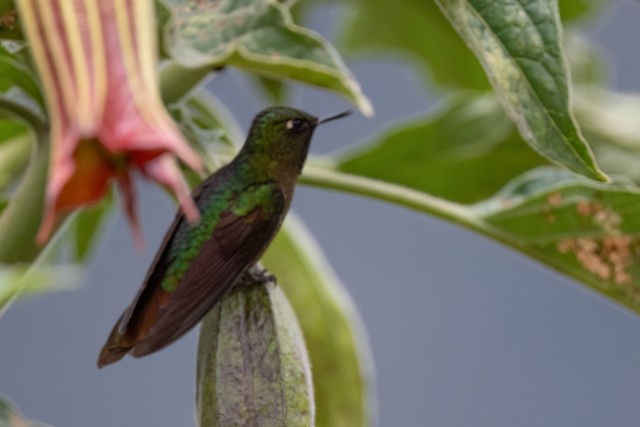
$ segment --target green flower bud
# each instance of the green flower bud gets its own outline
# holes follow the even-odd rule
[[[197,367],[197,416],[200,427],[245,426],[313,426],[315,414],[312,381],[309,361],[302,334],[295,315],[282,291],[274,283],[262,283],[253,277],[234,287],[207,316],[203,322],[200,333]]]

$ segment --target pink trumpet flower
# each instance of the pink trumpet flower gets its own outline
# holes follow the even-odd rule
[[[141,239],[130,172],[136,169],[146,176],[166,187],[176,195],[187,218],[193,223],[199,221],[199,212],[188,192],[188,188],[178,166],[177,159],[199,172],[202,168],[201,160],[186,142],[165,110],[160,97],[156,72],[157,52],[153,0],[17,0],[20,15],[44,91],[51,122],[51,140],[52,148],[44,216],[36,239],[41,245],[48,240],[60,215],[86,204],[98,201],[104,195],[111,180],[115,180],[120,188],[130,222],[137,240]]]

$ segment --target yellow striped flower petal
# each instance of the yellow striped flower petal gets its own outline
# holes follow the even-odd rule
[[[59,214],[98,200],[103,196],[110,181],[116,180],[122,191],[132,225],[136,231],[135,207],[130,174],[133,168],[170,189],[176,194],[187,217],[197,222],[198,213],[177,165],[176,158],[197,170],[201,169],[201,161],[184,139],[162,105],[158,87],[154,5],[152,0],[17,0],[21,19],[44,90],[51,122],[52,152],[46,198],[46,211],[37,239],[42,244],[49,238]]]

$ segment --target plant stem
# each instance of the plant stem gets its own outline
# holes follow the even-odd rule
[[[310,164],[304,168],[303,173],[299,179],[300,183],[316,187],[331,189],[360,195],[385,201],[435,216],[453,222],[463,224],[471,228],[485,226],[483,222],[462,205],[426,194],[421,192],[397,185],[373,179],[340,172],[329,168]]]
[[[525,244],[517,239],[512,235],[492,226],[466,206],[398,185],[338,171],[328,166],[323,166],[320,159],[314,159],[308,163],[299,179],[300,183],[315,187],[340,191],[380,200],[431,215],[462,226],[505,244],[517,248],[526,253],[530,252]]]

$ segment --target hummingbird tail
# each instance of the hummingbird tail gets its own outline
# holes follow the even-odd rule
[[[112,363],[116,362],[122,358],[130,351],[131,347],[116,347],[110,346],[110,343],[107,343],[103,348],[99,356],[97,364],[98,368],[101,368]]]
[[[129,334],[121,332],[119,327],[122,317],[120,318],[116,324],[110,334],[105,344],[100,353],[97,364],[98,368],[102,368],[102,367],[115,362],[121,359],[130,351],[133,346],[130,339],[127,338]]]

